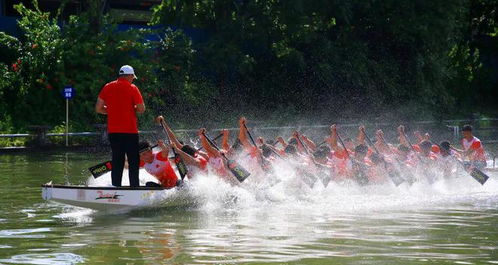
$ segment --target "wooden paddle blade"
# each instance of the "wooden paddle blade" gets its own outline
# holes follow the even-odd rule
[[[307,184],[310,188],[313,188],[315,183],[316,183],[317,179],[317,177],[310,173],[308,173],[304,171],[301,172],[303,182]]]
[[[485,173],[480,170],[476,168],[474,168],[470,173],[471,176],[482,185],[489,179],[489,176],[485,174]]]
[[[313,188],[316,181],[316,176],[315,178],[311,178],[307,176],[304,176],[303,178],[303,182],[307,184],[310,188]]]
[[[107,161],[94,166],[93,166],[89,168],[88,169],[94,178],[97,178],[108,172],[112,170],[112,165],[111,161]]]
[[[182,181],[188,173],[188,169],[184,162],[181,158],[180,155],[176,154],[175,159],[175,163],[176,165],[181,178]]]
[[[363,186],[369,184],[369,180],[365,173],[365,171],[364,167],[363,167],[357,163],[354,163],[353,161],[353,168],[355,172],[354,177],[356,182],[361,186]]]
[[[236,161],[232,160],[228,160],[228,167],[232,173],[239,181],[239,182],[243,182],[246,178],[250,176],[250,173],[245,169],[239,165]]]
[[[313,188],[318,178],[314,175],[310,173],[302,168],[296,168],[296,173],[298,178],[299,178],[306,184],[311,188]]]
[[[388,174],[391,179],[395,185],[395,186],[399,186],[401,184],[405,181],[399,174],[396,174],[396,172],[389,172],[389,174]]]
[[[330,173],[330,168],[324,166],[319,164],[316,164],[316,165],[319,169],[317,176],[318,176],[322,183],[325,188],[326,188],[332,179],[328,173],[329,171]]]
[[[326,176],[321,178],[322,183],[325,188],[327,187],[331,180],[331,177],[330,176]]]
[[[355,178],[356,182],[361,186],[365,186],[365,185],[369,184],[369,182],[368,178],[361,173],[357,174],[356,173]]]
[[[398,186],[404,182],[405,180],[401,175],[400,173],[392,164],[385,161],[384,160],[384,165],[386,170],[387,170],[388,175],[392,181],[395,185],[396,186]]]

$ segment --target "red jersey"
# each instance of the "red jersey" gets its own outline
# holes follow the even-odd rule
[[[208,160],[209,170],[210,172],[222,177],[224,177],[228,176],[228,172],[226,168],[225,163],[222,157],[218,157],[210,156]]]
[[[141,160],[140,166],[145,168],[148,173],[156,177],[160,182],[163,187],[170,188],[175,187],[177,182],[178,178],[167,157],[162,157],[162,152],[157,152],[159,153],[154,153],[154,160],[150,163],[145,163]]]
[[[473,151],[470,156],[470,161],[486,161],[484,148],[483,147],[480,140],[476,137],[474,137],[470,140],[465,139],[462,139],[462,145],[465,151],[471,150]]]
[[[206,171],[207,169],[208,161],[203,157],[199,155],[196,155],[195,158],[197,158],[199,160],[200,164],[200,168],[202,171]]]
[[[431,150],[434,154],[439,154],[440,152],[440,147],[437,145],[432,145]]]
[[[351,165],[350,158],[349,160],[348,153],[343,149],[341,149],[341,150],[333,152],[332,158],[330,160],[333,167],[334,176],[333,179],[337,181],[341,181],[350,178],[349,173],[348,173],[350,169]],[[349,155],[353,156],[355,154],[350,150],[348,150],[349,154]]]
[[[135,110],[135,106],[143,103],[143,99],[139,90],[136,86],[132,84],[124,78],[117,78],[119,79],[106,84],[101,91],[98,97],[99,98],[104,101],[107,112],[107,127],[108,133],[138,133],[137,122],[137,118]]]
[[[369,183],[376,184],[380,184],[386,182],[387,180],[386,176],[388,173],[384,166],[385,165],[379,164],[377,165],[371,165],[371,166],[367,168],[367,170],[366,174],[369,181]]]
[[[188,169],[188,177],[191,178],[196,176],[199,174],[208,172],[208,167],[207,169],[208,164],[208,161],[203,157],[201,155],[195,154],[194,158],[199,162],[199,167],[194,166],[190,165],[187,165]]]

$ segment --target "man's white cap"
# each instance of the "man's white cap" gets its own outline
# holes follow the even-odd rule
[[[135,79],[136,78],[137,78],[134,72],[134,71],[133,67],[132,67],[128,65],[124,65],[120,68],[119,73],[120,75],[133,74]]]

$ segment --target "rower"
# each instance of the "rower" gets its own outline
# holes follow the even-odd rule
[[[173,147],[178,155],[179,154],[186,165],[188,169],[187,177],[190,179],[200,174],[204,174],[208,172],[207,167],[208,162],[206,158],[201,155],[199,151],[189,145],[186,144],[179,148],[173,144]]]
[[[457,171],[458,162],[459,158],[459,154],[454,150],[451,149],[451,143],[448,141],[443,141],[439,144],[440,154],[439,152],[438,162],[439,162],[437,166],[438,166],[439,170],[445,174],[442,175],[447,178]]]
[[[261,149],[262,159],[266,161],[263,164],[262,162],[263,171],[268,172],[270,172],[273,168],[272,166],[276,159],[279,155],[276,151],[271,148],[271,146],[265,143],[262,146],[261,144]]]
[[[173,168],[172,167],[168,157],[170,147],[165,144],[162,140],[158,140],[158,145],[161,149],[161,151],[157,152],[152,151],[150,143],[146,141],[139,142],[140,154],[140,167],[142,167],[150,174],[157,178],[161,185],[166,188],[172,188],[180,184],[180,182]],[[151,185],[151,183],[147,183],[147,187]]]
[[[370,156],[371,166],[366,168],[368,169],[367,170],[366,174],[370,184],[381,184],[386,182],[387,180],[386,176],[388,175],[388,170],[394,170],[394,168],[392,168],[392,164],[388,164],[391,166],[388,168],[385,166],[384,159],[380,154],[376,153],[372,153]]]
[[[463,150],[461,150],[454,148],[454,150],[459,151],[464,158],[468,158],[470,160],[463,163],[467,167],[482,169],[486,167],[487,161],[486,163],[485,152],[481,142],[478,138],[473,135],[473,129],[471,125],[465,125],[462,129],[463,138],[461,142],[462,144]]]
[[[446,159],[460,158],[457,152],[451,148],[451,143],[448,141],[443,141],[439,144],[440,148],[440,157]]]
[[[345,138],[344,143],[346,150],[338,145],[337,125],[333,124],[330,128],[330,136],[327,140],[333,153],[331,156],[331,165],[332,163],[334,173],[332,178],[336,181],[342,182],[344,180],[352,178],[352,173],[350,173],[350,168],[351,164],[349,160],[349,155],[354,156],[354,144],[351,138]]]
[[[206,150],[208,157],[207,162],[208,160],[208,172],[218,176],[219,177],[228,181],[235,184],[235,183],[229,173],[228,168],[221,152],[225,152],[224,150],[220,151],[213,147],[205,135],[207,129],[202,128],[198,131],[198,135],[201,141],[202,147]]]
[[[428,161],[432,161],[437,160],[437,156],[436,155],[433,151],[433,145],[430,141],[426,140],[424,140],[418,145],[420,150],[421,156],[422,154],[422,159],[427,159]]]
[[[256,143],[252,144],[253,138],[250,142],[248,137],[249,133],[246,125],[247,121],[245,117],[241,117],[239,120],[239,129],[238,140],[243,147],[242,149],[242,153],[248,156],[241,156],[242,160],[245,165],[249,167],[250,171],[256,175],[259,175],[263,169],[266,169],[266,165],[263,165],[264,161],[261,155],[261,151],[258,147]]]

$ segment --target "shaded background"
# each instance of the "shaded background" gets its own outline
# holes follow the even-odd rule
[[[222,125],[234,123],[233,119],[241,115],[273,124],[283,124],[297,120],[305,120],[310,123],[329,122],[340,118],[355,119],[398,120],[468,118],[477,113],[483,117],[495,116],[497,112],[498,52],[498,3],[491,0],[393,1],[334,1],[316,0],[258,1],[254,0],[166,1],[23,1],[1,0],[2,28],[0,39],[0,132],[23,132],[30,124],[50,125],[60,132],[64,127],[64,102],[59,92],[68,84],[76,88],[76,96],[70,105],[73,131],[89,130],[96,123],[104,123],[106,119],[94,113],[93,108],[98,93],[105,83],[114,79],[120,66],[126,64],[133,65],[139,77],[137,81],[149,110],[141,119],[141,128],[149,128],[153,116],[162,113],[178,128],[197,128],[208,121]]]

